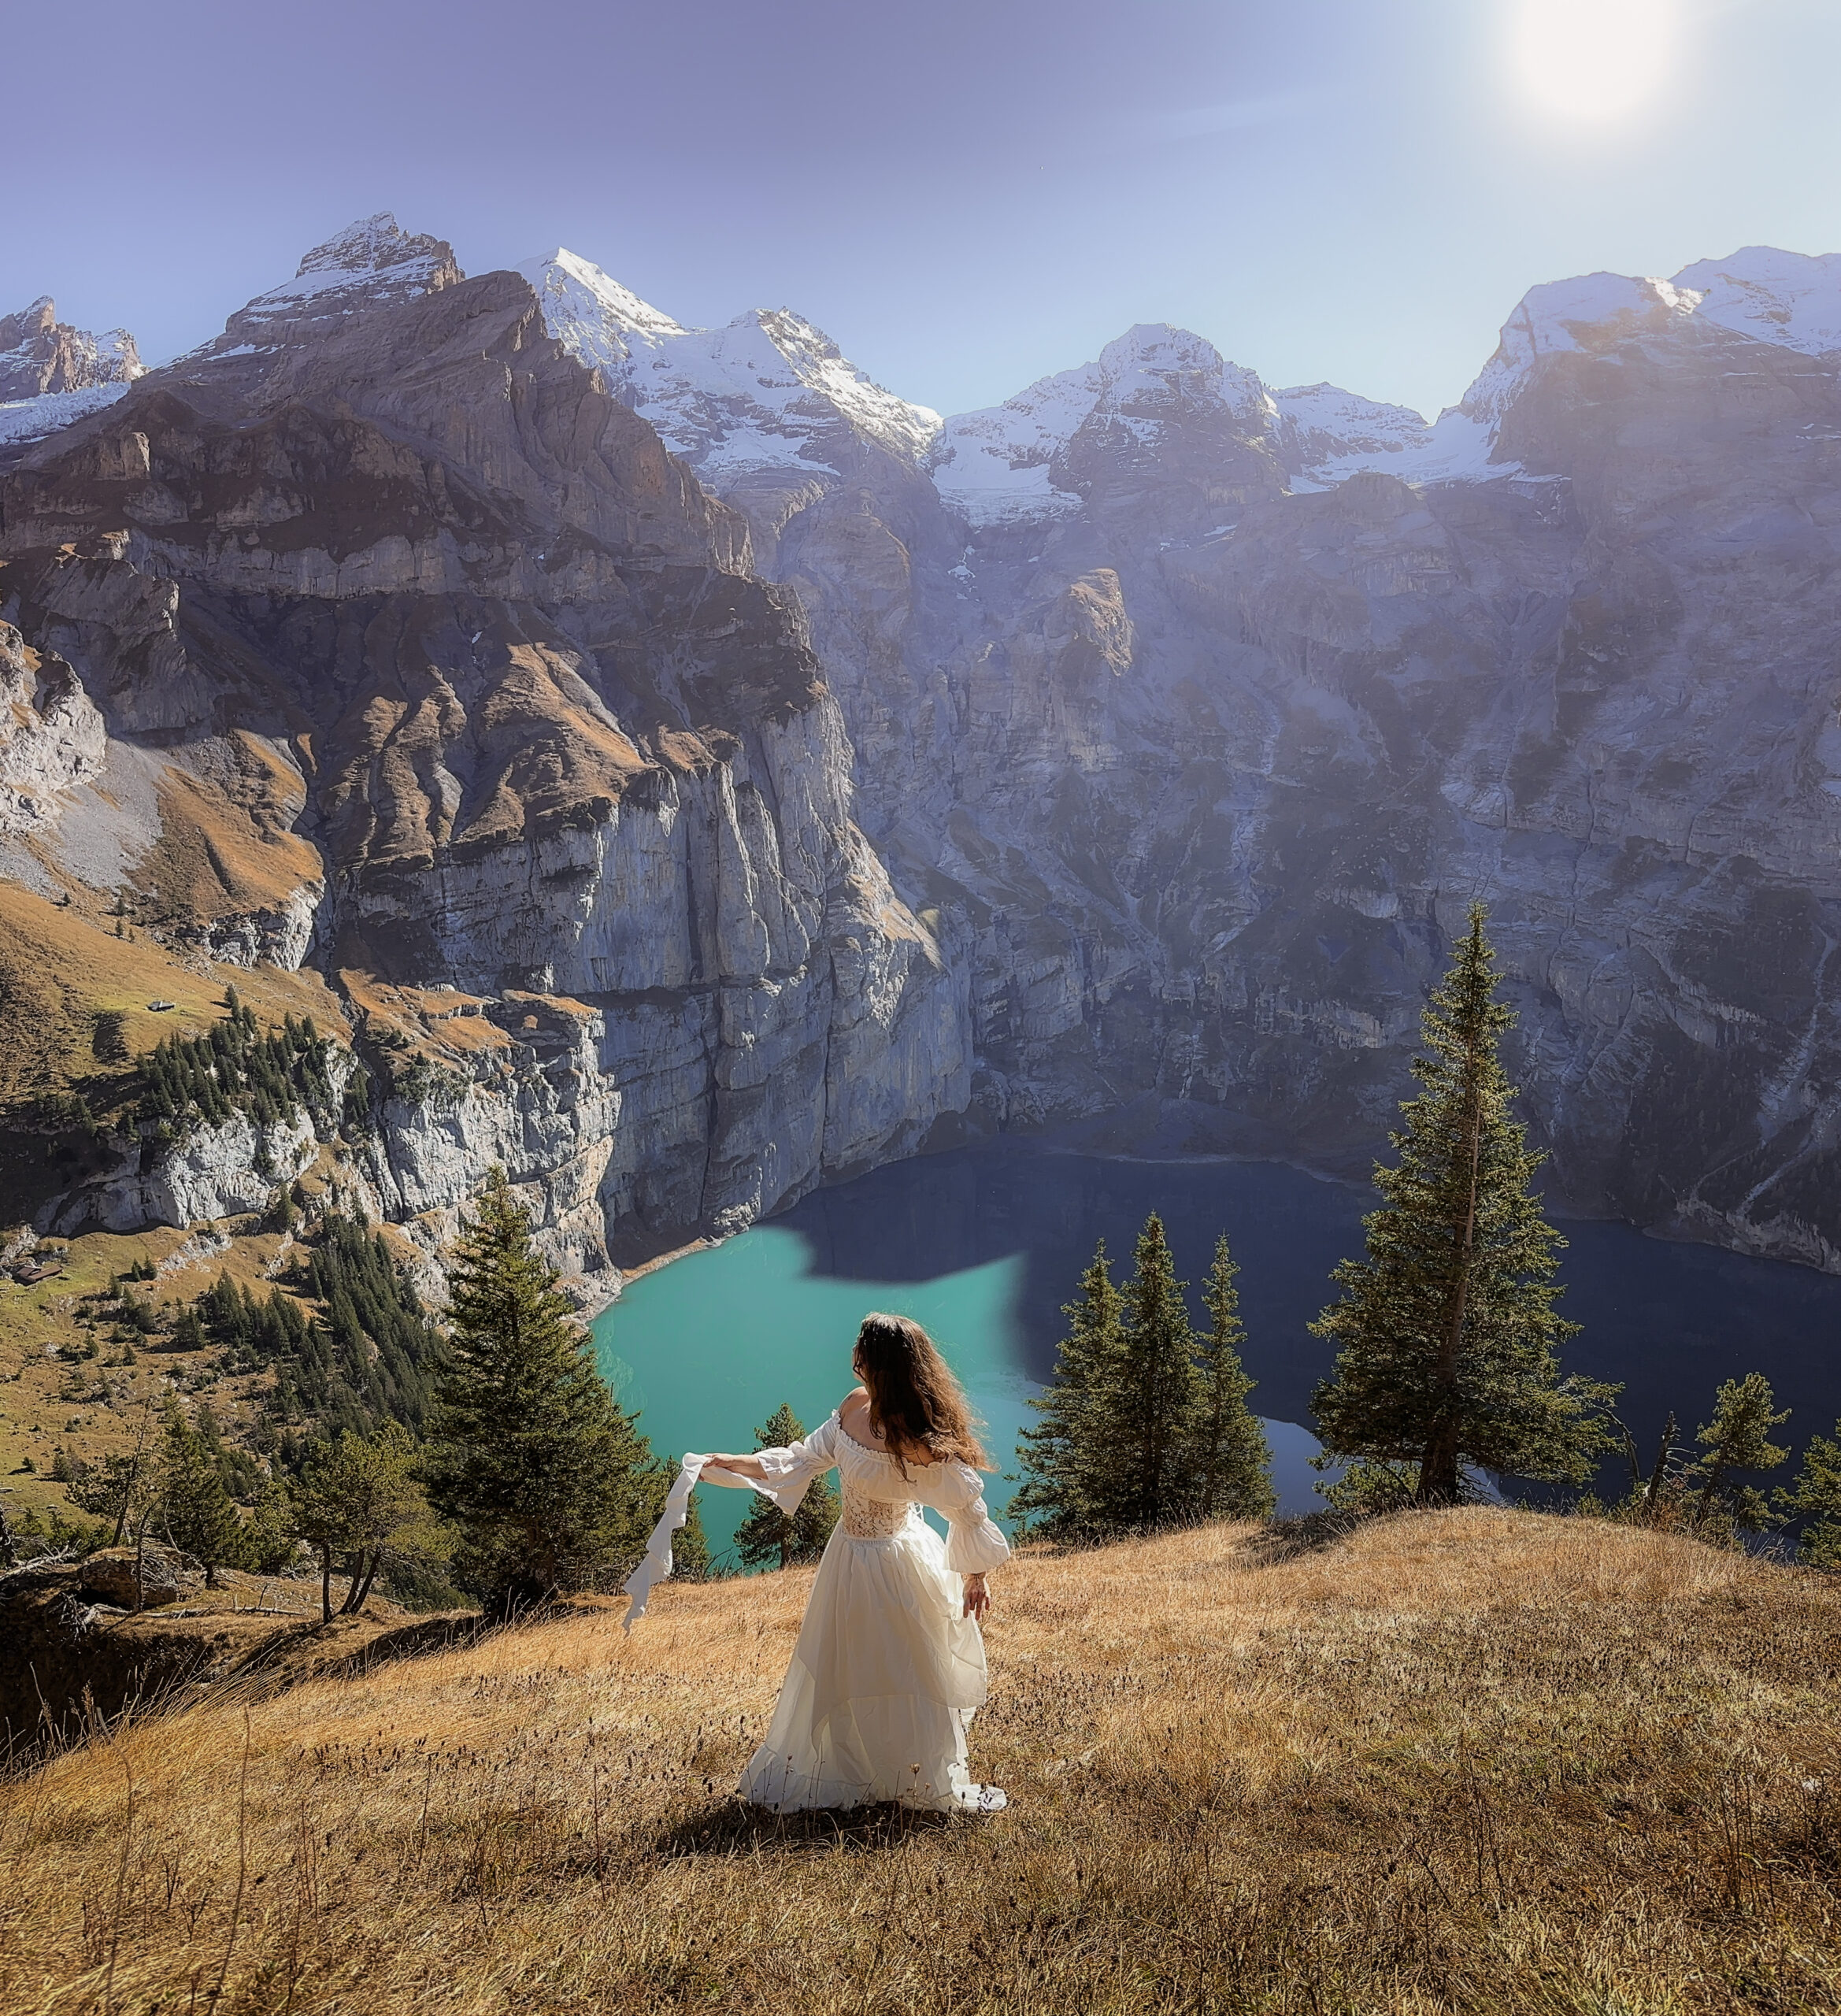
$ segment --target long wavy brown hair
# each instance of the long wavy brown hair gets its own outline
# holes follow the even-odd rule
[[[906,1473],[906,1460],[958,1460],[984,1470],[993,1467],[974,1431],[974,1416],[961,1387],[922,1325],[904,1316],[872,1311],[862,1320],[852,1362],[869,1395],[870,1421]]]

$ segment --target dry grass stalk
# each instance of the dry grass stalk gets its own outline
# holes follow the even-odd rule
[[[611,1604],[433,1658],[118,1731],[0,1790],[0,2007],[13,2012],[448,2012],[683,2010],[891,2016],[896,2012],[1413,2011],[1672,2012],[1841,2007],[1834,1708],[1841,1595],[1819,1578],[1610,1525],[1476,1509],[1370,1525],[1322,1551],[1276,1559],[1243,1529],[1209,1529],[1082,1555],[1025,1557],[999,1584],[992,1703],[974,1730],[974,1767],[1012,1791],[1013,1810],[990,1823],[876,1814],[776,1822],[739,1808],[727,1789],[764,1724],[797,1626],[809,1571],[663,1592],[629,1644]]]

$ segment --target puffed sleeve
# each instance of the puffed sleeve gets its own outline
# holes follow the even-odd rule
[[[780,1511],[789,1515],[796,1511],[811,1483],[835,1466],[836,1436],[840,1431],[838,1414],[835,1412],[814,1432],[789,1447],[765,1448],[755,1452],[765,1473],[767,1493]]]
[[[945,1564],[950,1571],[966,1575],[1001,1567],[1009,1558],[1010,1547],[1002,1532],[989,1517],[979,1475],[966,1464],[954,1462],[942,1466],[945,1473],[937,1509],[945,1513],[949,1523]]]

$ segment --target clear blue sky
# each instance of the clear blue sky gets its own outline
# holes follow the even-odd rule
[[[131,328],[156,360],[210,335],[242,300],[291,273],[301,251],[357,216],[392,209],[407,228],[447,237],[470,272],[566,243],[685,321],[719,322],[753,305],[797,308],[895,390],[949,412],[997,401],[1043,372],[1079,363],[1134,321],[1184,324],[1278,384],[1322,380],[1430,410],[1458,397],[1527,285],[1594,268],[1658,273],[1754,242],[1809,252],[1841,250],[1841,9],[1831,0],[1595,0],[1635,12],[1625,42],[1594,50],[1557,30],[1532,57],[1517,39],[1529,7],[1577,11],[1581,0],[135,0],[30,7],[13,0],[0,47],[15,128],[0,219],[0,311],[49,291],[67,320]]]

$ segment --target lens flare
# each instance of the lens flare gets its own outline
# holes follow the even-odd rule
[[[1676,20],[1672,0],[1521,0],[1512,31],[1512,58],[1523,90],[1544,112],[1578,120],[1606,120],[1634,111],[1658,93],[1666,81],[1674,52]]]

